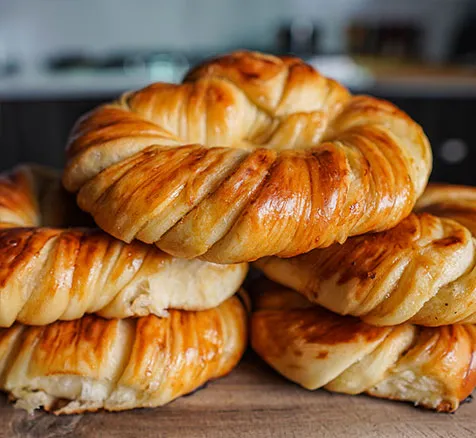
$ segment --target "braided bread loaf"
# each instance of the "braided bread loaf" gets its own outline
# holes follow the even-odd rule
[[[431,148],[420,126],[390,103],[366,96],[352,97],[344,87],[320,74],[297,58],[269,56],[257,53],[237,52],[206,63],[191,71],[181,85],[158,83],[139,91],[125,94],[116,102],[99,107],[79,120],[71,134],[68,147],[68,160],[63,179],[66,189],[77,193],[79,206],[92,215],[99,226],[112,235],[127,242],[137,239],[157,246],[172,255],[188,258],[198,257],[212,262],[229,263],[254,260],[267,254],[288,257],[344,240],[349,236],[391,228],[408,215],[427,182],[431,166]]]
[[[223,266],[201,261],[176,259],[151,246],[136,242],[125,244],[95,229],[79,228],[66,229],[65,226],[77,224],[82,219],[76,207],[63,190],[58,175],[45,168],[24,166],[0,177],[0,327],[8,327],[16,320],[26,324],[43,325],[60,319],[69,320],[80,318],[86,313],[97,313],[105,317],[123,318],[128,316],[154,314],[164,316],[169,308],[199,310],[214,307],[233,294],[240,286],[247,272],[246,264]]]
[[[252,316],[251,331],[251,342],[254,349],[263,359],[284,376],[308,389],[324,388],[331,391],[352,394],[366,393],[376,397],[407,401],[438,411],[454,411],[476,386],[476,328],[472,325],[453,325],[434,328],[420,327],[409,324],[390,327],[374,327],[354,317],[337,315],[311,303],[293,291],[277,285],[260,283],[261,295],[254,296],[256,307]]]
[[[0,388],[9,392],[12,398],[18,400],[16,405],[30,411],[41,406],[58,414],[70,414],[97,410],[101,408],[113,411],[144,407],[160,406],[203,385],[208,380],[217,378],[231,371],[238,362],[245,349],[247,339],[245,310],[237,297],[232,297],[214,309],[197,312],[171,310],[169,318],[161,318],[151,315],[147,317],[107,320],[91,315],[74,321],[58,322],[42,327],[30,327],[17,324],[7,329],[0,329]]]
[[[476,242],[470,230],[460,223],[471,226],[476,232],[476,189],[467,187],[431,186],[418,203],[419,210],[433,211],[442,217],[423,212],[412,214],[391,230],[376,234],[356,237],[348,240],[345,244],[312,251],[291,259],[265,258],[255,263],[270,279],[302,292],[308,299],[342,315],[348,314],[360,317],[366,322],[376,325],[394,325],[407,322],[428,326],[435,326],[459,323],[476,323]]]

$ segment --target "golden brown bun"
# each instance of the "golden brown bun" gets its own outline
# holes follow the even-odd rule
[[[153,247],[137,242],[126,244],[98,230],[90,228],[63,228],[69,224],[75,224],[82,215],[61,189],[60,177],[50,170],[38,167],[22,166],[9,173],[0,176],[0,327],[9,327],[15,320],[25,324],[42,325],[58,320],[78,319],[86,313],[96,313],[102,316],[120,318],[153,314],[164,316],[167,309],[201,310],[214,307],[232,295],[240,286],[247,272],[247,264],[222,266],[202,261],[177,259]]]
[[[331,391],[352,394],[366,393],[378,397],[406,401],[439,411],[448,412],[456,410],[460,402],[470,394],[476,385],[476,328],[472,325],[454,325],[431,328],[420,327],[408,324],[391,327],[378,327],[369,325],[357,318],[348,316],[340,316],[308,302],[305,298],[286,288],[269,282],[260,285],[262,295],[256,298],[256,307],[252,316],[251,333],[252,347],[264,360],[284,376],[308,389],[324,388]]]
[[[29,411],[41,407],[58,414],[71,414],[104,409],[114,411],[143,407],[161,406],[182,395],[189,393],[211,379],[218,378],[231,371],[243,354],[247,342],[246,323],[246,313],[238,298],[232,297],[214,309],[197,312],[171,310],[169,318],[159,318],[152,315],[136,319],[108,320],[92,315],[73,321],[55,323],[40,327],[31,327],[18,324],[8,329],[0,329],[0,388],[9,392],[11,397],[17,401],[16,405]]]
[[[457,221],[465,226],[471,231],[473,235],[476,235],[476,188],[468,186],[455,185],[436,183],[432,183],[427,188],[424,193],[418,200],[415,207],[415,211],[424,211],[440,217],[447,217]]]
[[[197,257],[220,264],[247,261],[270,255],[289,257],[345,240],[350,236],[391,228],[410,213],[417,198],[424,190],[431,167],[431,149],[421,127],[390,103],[367,96],[352,96],[342,85],[324,77],[297,58],[271,56],[253,52],[236,52],[208,62],[191,71],[181,85],[157,83],[138,91],[125,94],[117,101],[100,107],[80,119],[71,133],[68,148],[68,160],[63,179],[66,189],[78,193],[78,206],[91,214],[102,229],[126,242],[136,239],[150,243],[175,256],[187,258]]]
[[[366,322],[376,325],[394,325],[407,322],[428,326],[436,326],[459,323],[476,323],[476,242],[470,230],[461,223],[476,231],[476,189],[447,186],[431,186],[418,202],[418,210],[427,210],[443,216],[439,217],[423,212],[412,214],[391,230],[375,234],[351,238],[341,246],[337,244],[325,249],[318,249],[291,259],[265,258],[255,263],[269,278],[302,293],[310,300],[342,315],[348,314],[360,317]]]

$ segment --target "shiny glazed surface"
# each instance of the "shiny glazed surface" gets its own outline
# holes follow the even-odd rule
[[[318,249],[290,259],[280,259],[276,257],[263,258],[255,263],[269,278],[299,291],[312,301],[342,315],[348,314],[360,317],[366,322],[376,325],[394,325],[407,322],[428,326],[437,326],[459,323],[476,323],[476,241],[472,233],[476,231],[476,189],[471,187],[431,185],[417,202],[416,211],[392,229],[384,232],[351,238],[341,246],[337,244],[325,249]]]
[[[247,344],[247,324],[246,311],[237,297],[232,297],[214,309],[197,312],[172,310],[168,318],[161,318],[151,315],[145,317],[107,320],[92,314],[73,321],[59,321],[46,326],[34,327],[17,324],[10,328],[0,329],[0,388],[8,392],[18,407],[30,410],[41,407],[58,414],[71,414],[104,409],[113,411],[143,407],[161,406],[182,395],[189,393],[211,379],[218,378],[231,371],[241,358]]]
[[[99,226],[112,235],[127,242],[137,239],[157,246],[172,255],[188,258],[197,257],[219,263],[250,261],[268,255],[288,257],[346,240],[350,236],[391,228],[408,215],[426,185],[431,168],[431,149],[421,127],[390,103],[367,96],[352,96],[342,85],[322,76],[298,58],[271,56],[253,52],[236,52],[207,62],[188,73],[182,85],[158,83],[138,91],[127,93],[115,102],[99,107],[78,121],[71,134],[68,147],[68,160],[63,179],[65,187],[77,194],[79,206],[92,215]]]
[[[350,394],[366,393],[378,397],[412,402],[427,408],[447,412],[456,410],[460,404],[473,390],[476,385],[476,328],[472,325],[454,325],[431,328],[407,324],[390,327],[378,327],[369,325],[355,317],[338,315],[309,302],[303,297],[289,289],[268,281],[256,285],[253,296],[254,306],[251,327],[251,343],[256,352],[275,369],[286,377],[308,389],[324,388],[328,390]]]
[[[247,264],[222,266],[202,261],[177,259],[153,247],[137,242],[126,244],[95,228],[76,227],[80,225],[94,226],[91,220],[76,207],[74,200],[62,189],[59,176],[50,169],[37,166],[22,166],[0,176],[0,327],[9,327],[15,320],[25,324],[44,325],[60,319],[71,320],[79,318],[86,313],[97,313],[107,318],[152,315],[167,316],[167,309],[201,310],[217,306],[238,290],[247,272]]]

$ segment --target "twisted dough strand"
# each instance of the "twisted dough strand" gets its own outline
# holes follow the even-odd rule
[[[410,213],[415,201],[425,187],[431,167],[431,152],[427,139],[419,126],[390,103],[365,96],[352,97],[344,87],[324,77],[296,58],[281,58],[246,52],[237,52],[209,62],[190,72],[182,85],[155,84],[136,92],[126,94],[116,102],[100,107],[82,118],[73,129],[68,146],[68,161],[62,182],[69,191],[78,191],[78,203],[82,209],[92,214],[97,224],[113,236],[129,242],[136,238],[176,256],[225,263],[254,260],[265,255],[288,257],[344,240],[349,236],[390,228]]]
[[[380,325],[393,325],[408,322],[429,326],[462,323],[476,324],[476,257],[474,233],[476,229],[476,190],[471,187],[431,184],[416,204],[417,213],[411,215],[393,229],[382,233],[351,238],[343,246],[335,245],[287,260],[281,260],[274,257],[261,259],[256,264],[270,278],[303,293],[307,298],[337,313],[358,316],[371,324]]]
[[[420,327],[409,324],[390,327],[374,327],[356,318],[337,315],[311,303],[291,290],[272,284],[263,283],[255,289],[262,291],[255,299],[255,310],[252,316],[251,331],[251,343],[256,352],[267,362],[283,375],[308,389],[324,388],[328,390],[350,394],[366,393],[373,396],[398,400],[410,401],[428,408],[446,412],[456,410],[460,404],[473,390],[476,384],[476,370],[473,358],[476,353],[476,328],[472,325],[453,325],[434,328]]]
[[[182,395],[192,391],[211,379],[218,378],[232,370],[243,354],[247,341],[245,311],[237,298],[232,297],[214,309],[197,312],[171,310],[169,318],[158,318],[152,315],[146,317],[108,320],[92,315],[68,322],[58,322],[42,327],[26,327],[18,324],[8,329],[0,329],[0,388],[10,393],[11,397],[17,401],[17,406],[30,410],[41,407],[58,414],[71,414],[97,410],[102,408],[113,411],[143,407],[161,406]]]
[[[301,292],[311,301],[339,314],[358,316],[368,323],[376,325],[394,325],[408,322],[428,326],[436,326],[459,323],[476,323],[476,260],[475,241],[469,230],[462,225],[448,218],[441,218],[425,213],[411,215],[391,230],[376,234],[356,237],[348,240],[344,245],[334,245],[325,249],[316,250],[291,259],[265,258],[254,263],[269,278]]]
[[[68,224],[73,225],[80,216],[62,191],[58,176],[42,168],[21,167],[11,173],[0,177],[0,327],[8,327],[16,320],[23,323],[37,325],[48,324],[59,319],[68,320],[80,318],[86,313],[95,313],[110,318],[121,318],[151,314],[165,316],[169,307],[187,310],[203,310],[217,305],[238,290],[247,272],[247,264],[222,266],[196,260],[187,261],[174,258],[153,247],[137,242],[126,244],[113,238],[98,230],[85,228],[63,228]]]
[[[415,211],[420,212],[424,211],[440,217],[446,217],[455,220],[463,225],[470,230],[473,235],[476,235],[476,188],[467,186],[437,183],[433,183],[428,186],[423,195],[418,200],[415,207]]]

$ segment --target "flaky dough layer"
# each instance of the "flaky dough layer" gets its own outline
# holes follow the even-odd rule
[[[7,329],[0,329],[0,389],[7,391],[18,407],[30,410],[42,407],[57,414],[72,414],[101,409],[116,411],[141,407],[154,407],[163,405],[199,387],[211,379],[218,378],[231,371],[241,358],[247,343],[246,311],[237,297],[231,297],[215,309],[196,312],[171,310],[168,318],[161,318],[151,315],[145,317],[107,320],[93,314],[74,321],[59,321],[46,326],[34,327],[17,324]]]
[[[302,293],[310,300],[342,315],[348,314],[360,317],[366,322],[376,325],[394,325],[407,322],[428,326],[436,326],[459,323],[476,323],[476,241],[472,233],[476,231],[476,189],[470,187],[431,185],[417,203],[417,213],[413,213],[392,229],[384,232],[351,238],[341,246],[337,244],[325,249],[318,249],[290,259],[271,257],[261,259],[255,263],[269,278]]]
[[[89,222],[62,189],[59,176],[51,170],[36,166],[23,166],[0,176],[0,327],[9,327],[15,320],[25,324],[43,325],[58,320],[74,320],[88,313],[95,313],[112,319],[152,314],[165,316],[168,309],[202,310],[215,307],[238,290],[247,272],[247,264],[222,266],[203,261],[177,259],[155,248],[138,242],[126,244],[94,228],[67,228]]]
[[[254,349],[263,359],[284,376],[308,389],[324,388],[330,391],[352,394],[366,393],[376,397],[412,402],[417,405],[443,412],[450,412],[457,409],[461,401],[471,394],[476,384],[476,364],[473,358],[476,353],[476,328],[472,325],[454,325],[431,328],[405,324],[392,327],[378,327],[369,325],[355,317],[338,315],[313,304],[294,291],[270,282],[263,282],[256,288],[259,294],[254,296],[255,308],[252,316],[251,333],[251,342]]]
[[[431,167],[431,149],[421,127],[390,103],[367,96],[352,96],[342,85],[322,76],[298,58],[270,56],[254,52],[236,52],[207,62],[191,71],[180,85],[157,83],[138,91],[127,93],[113,103],[99,107],[79,120],[70,135],[67,163],[63,179],[66,189],[77,193],[79,207],[92,214],[99,227],[127,243],[135,239],[155,244],[167,253],[184,258],[198,257],[212,262],[225,263],[248,261],[271,255],[289,257],[345,240],[350,236],[391,228],[409,214],[427,182]]]

